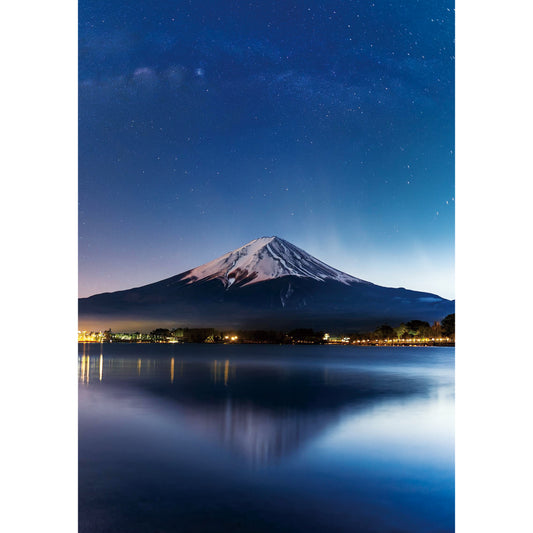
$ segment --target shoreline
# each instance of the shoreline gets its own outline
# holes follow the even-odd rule
[[[180,345],[197,344],[220,345],[292,345],[310,345],[333,346],[348,346],[371,347],[425,347],[432,346],[455,347],[455,342],[445,340],[441,341],[406,340],[377,341],[371,340],[366,341],[344,342],[289,342],[285,343],[265,342],[244,341],[234,342],[176,342],[154,341],[118,341],[104,342],[88,340],[78,341],[78,344],[88,344],[92,345],[101,344],[159,344]]]

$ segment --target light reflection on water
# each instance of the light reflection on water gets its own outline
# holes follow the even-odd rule
[[[78,358],[80,391],[79,411],[80,451],[80,531],[175,531],[175,519],[180,521],[182,531],[453,531],[453,415],[454,399],[453,348],[375,348],[258,346],[146,345],[84,345]],[[95,511],[100,518],[96,530],[93,526]]]

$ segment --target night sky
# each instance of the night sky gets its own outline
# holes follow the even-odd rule
[[[454,3],[449,1],[257,1],[79,1],[79,296],[134,287],[163,279],[211,260],[257,237],[278,235],[336,268],[381,285],[423,290],[454,299]]]

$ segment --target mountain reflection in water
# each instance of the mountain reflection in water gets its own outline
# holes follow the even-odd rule
[[[425,376],[412,376],[402,372],[328,362],[317,365],[299,361],[267,360],[250,361],[245,358],[220,359],[164,357],[104,356],[104,346],[84,346],[86,353],[79,356],[79,382],[86,386],[102,386],[110,390],[129,390],[149,397],[161,403],[161,413],[167,413],[169,424],[182,425],[212,442],[216,442],[245,458],[248,463],[259,465],[274,462],[294,452],[338,423],[344,413],[352,414],[384,402],[395,401],[418,395],[429,395],[430,381]]]
[[[365,348],[334,346],[208,345],[104,345],[79,345],[79,533],[169,533],[179,531],[195,532],[312,533],[400,533],[452,532],[454,528],[454,465],[453,448],[454,348]]]

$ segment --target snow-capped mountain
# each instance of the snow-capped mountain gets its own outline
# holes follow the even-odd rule
[[[103,293],[79,300],[79,316],[81,329],[147,329],[153,326],[172,327],[226,327],[264,329],[281,329],[299,327],[338,329],[372,327],[387,323],[391,325],[414,319],[439,320],[454,311],[454,302],[435,295],[399,288],[382,287],[342,272],[315,258],[303,250],[278,237],[261,237],[210,262],[164,280],[137,288],[111,293]]]
[[[329,266],[315,258],[303,250],[277,236],[256,239],[235,250],[228,253],[215,260],[190,270],[186,276],[182,278],[190,283],[204,280],[219,279],[227,289],[234,284],[243,287],[251,284],[286,276],[293,276],[311,279],[318,281],[333,280],[346,284],[364,281],[344,273]]]

